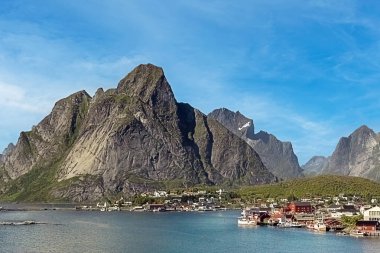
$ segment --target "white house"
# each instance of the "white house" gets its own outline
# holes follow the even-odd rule
[[[167,195],[168,195],[166,191],[155,191],[153,196],[156,197],[167,197]]]
[[[372,206],[370,205],[362,205],[360,208],[360,213],[364,215],[364,212],[367,210],[372,208]]]
[[[378,206],[376,206],[372,208],[364,211],[364,220],[375,221],[380,221],[380,207]]]

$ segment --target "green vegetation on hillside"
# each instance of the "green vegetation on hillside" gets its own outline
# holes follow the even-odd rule
[[[374,195],[379,196],[380,194],[380,184],[364,178],[343,176],[327,175],[298,179],[288,181],[274,184],[249,187],[243,187],[237,190],[237,192],[244,200],[252,200],[255,198],[286,198],[295,199],[303,197],[313,197],[332,196],[336,196],[342,193],[349,196],[357,195],[369,198]]]
[[[16,179],[8,183],[9,185],[5,193],[0,196],[0,199],[4,201],[48,201],[52,200],[52,199],[49,193],[52,188],[57,181],[55,177],[58,166],[58,161],[47,168],[35,166],[32,170]]]
[[[274,198],[286,198],[290,200],[294,200],[304,197],[310,198],[319,197],[337,196],[342,193],[348,196],[361,196],[368,200],[374,196],[380,196],[380,184],[371,180],[355,177],[326,175],[322,176],[299,179],[268,185],[254,186],[248,186],[237,188],[229,188],[225,185],[221,186],[213,186],[199,185],[188,188],[183,188],[184,183],[180,180],[168,181],[148,181],[133,175],[129,175],[128,180],[135,183],[146,183],[146,185],[155,186],[154,188],[165,190],[169,192],[176,192],[180,194],[185,191],[193,191],[204,190],[210,193],[214,193],[221,188],[227,191],[229,201],[236,198],[240,199],[244,202],[252,202],[257,199]],[[57,169],[60,165],[58,160],[47,169],[36,167],[29,172],[17,179],[10,182],[6,192],[0,196],[1,201],[65,201],[65,199],[56,199],[50,194],[52,190],[57,189],[75,187],[83,181],[76,178],[69,180],[58,182],[56,178]],[[95,182],[95,178],[90,178],[87,179]],[[116,196],[104,196],[112,198]]]

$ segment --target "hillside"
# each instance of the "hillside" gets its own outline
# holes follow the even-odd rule
[[[342,193],[349,195],[357,195],[365,197],[372,196],[380,196],[380,183],[375,182],[367,179],[356,177],[328,175],[321,175],[321,176],[290,180],[289,181],[273,184],[251,187],[243,187],[237,191],[244,199],[252,199],[256,197],[275,198],[279,197],[282,198],[287,198],[293,196],[297,198],[306,197],[331,196],[336,196]]]

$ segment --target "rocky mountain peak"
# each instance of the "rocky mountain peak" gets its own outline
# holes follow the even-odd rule
[[[304,174],[307,175],[312,176],[317,175],[324,169],[328,166],[328,161],[329,159],[323,156],[314,156],[305,164],[302,167]]]
[[[321,173],[328,174],[335,174],[364,177],[379,180],[380,178],[379,168],[380,160],[380,145],[378,137],[374,131],[366,126],[364,124],[347,137],[342,137],[339,141],[331,157],[329,157],[328,165],[323,169]]]
[[[117,89],[117,93],[124,93],[132,97],[136,97],[140,98],[144,102],[151,102],[154,104],[155,100],[160,99],[164,101],[175,102],[174,95],[172,90],[167,80],[161,67],[158,67],[152,64],[141,64],[134,69],[124,78],[119,82]]]
[[[240,137],[244,138],[248,138],[250,139],[254,137],[254,125],[253,120],[246,117],[238,111],[234,112],[226,108],[221,108],[213,111],[209,114],[210,117],[216,120],[221,123],[231,131]]]
[[[281,179],[287,179],[302,176],[302,170],[298,163],[298,159],[294,153],[291,143],[287,142],[283,142],[279,140],[273,135],[263,131],[261,131],[256,134],[254,132],[254,127],[253,120],[246,117],[238,111],[237,112],[233,112],[225,108],[221,108],[213,111],[207,116],[214,119],[215,119],[236,135],[246,141],[259,155],[265,166],[276,176]]]
[[[15,149],[15,145],[12,143],[10,143],[4,150],[0,155],[0,165],[3,161],[3,158],[7,156],[9,154]]]
[[[11,152],[15,149],[15,145],[12,143],[10,143],[4,150],[2,154],[5,155],[9,154]]]
[[[363,125],[354,131],[349,137],[350,140],[351,138],[351,141],[359,145],[363,145],[371,139],[376,139],[376,134],[373,130],[369,128],[365,125]]]
[[[276,138],[273,135],[268,133],[269,132],[263,131],[262,130],[255,134],[255,135],[253,139],[256,140],[260,140],[265,143],[267,144],[269,143],[271,138]]]

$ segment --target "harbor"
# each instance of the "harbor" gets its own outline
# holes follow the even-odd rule
[[[184,252],[213,252],[217,253],[230,252],[240,253],[247,252],[347,252],[376,252],[380,246],[380,240],[374,237],[357,238],[349,236],[342,236],[337,233],[327,232],[318,232],[305,229],[293,228],[284,229],[273,226],[242,227],[237,225],[237,218],[242,210],[213,211],[203,212],[154,212],[114,211],[110,212],[65,210],[57,209],[55,210],[29,211],[18,211],[0,212],[1,219],[10,221],[33,220],[44,224],[17,226],[12,225],[0,226],[1,235],[0,240],[2,252],[163,252],[167,253]],[[24,238],[15,242],[14,238]],[[40,244],[38,238],[44,238]]]

